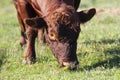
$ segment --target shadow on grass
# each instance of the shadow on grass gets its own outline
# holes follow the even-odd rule
[[[101,69],[107,69],[107,68],[111,69],[111,68],[115,67],[119,68],[120,66],[120,57],[118,56],[114,56],[113,58],[107,59],[107,60],[96,63],[90,66],[84,66],[83,68],[79,68],[80,71],[85,70],[99,69],[103,70]]]
[[[85,41],[84,44],[97,44],[95,43],[102,44],[112,44],[118,42],[120,42],[120,39],[115,39],[117,40],[111,39],[102,39],[101,41],[97,41],[93,40]]]
[[[120,45],[118,46],[116,46],[112,48],[106,50],[103,52],[107,55],[120,56]]]
[[[80,71],[85,70],[99,69],[104,69],[109,68],[110,69],[114,67],[119,68],[120,68],[120,45],[118,46],[114,46],[111,48],[107,48],[109,49],[104,50],[104,54],[107,56],[111,56],[111,58],[109,58],[103,61],[100,61],[96,63],[89,66],[85,66],[81,68],[79,68]],[[97,43],[100,44],[98,43],[103,44],[112,44],[117,42],[118,44],[120,41],[120,39],[116,40],[102,40],[98,42],[94,41],[84,42],[86,44],[95,44]]]
[[[1,69],[1,67],[3,64],[6,58],[6,53],[5,49],[0,49],[0,69]],[[1,70],[0,70],[0,71],[1,71]]]
[[[37,62],[41,63],[46,62],[50,61],[49,60],[49,58],[45,56],[40,56],[38,57],[37,58]]]

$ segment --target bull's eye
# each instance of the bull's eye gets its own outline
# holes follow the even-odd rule
[[[54,37],[54,34],[50,34],[51,37]]]
[[[51,33],[50,32],[49,37],[51,40],[56,40],[56,36],[55,33]]]

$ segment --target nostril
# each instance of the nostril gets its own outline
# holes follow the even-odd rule
[[[79,63],[80,62],[76,61],[75,60],[74,65],[78,65]]]
[[[75,61],[71,63],[71,68],[72,70],[77,69],[79,63],[77,62],[79,61]]]

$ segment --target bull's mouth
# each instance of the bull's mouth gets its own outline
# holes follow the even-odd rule
[[[78,69],[78,63],[79,65],[78,61],[73,61],[75,62],[63,62],[62,64],[64,69],[74,70]]]

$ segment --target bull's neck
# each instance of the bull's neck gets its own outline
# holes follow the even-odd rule
[[[48,6],[47,5],[46,9],[42,10],[43,14],[43,17],[47,17],[48,15],[52,13],[57,9],[59,8],[60,4],[52,4]]]

